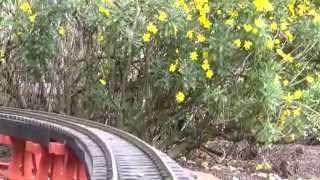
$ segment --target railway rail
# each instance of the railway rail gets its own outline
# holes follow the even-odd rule
[[[39,179],[67,180],[72,179],[83,180],[87,179],[94,180],[186,180],[193,179],[187,175],[181,167],[163,153],[154,148],[138,138],[128,133],[118,129],[98,123],[74,117],[51,113],[5,107],[0,107],[0,134],[7,135],[2,137],[7,137],[14,148],[10,163],[7,165],[6,170],[0,171],[0,175],[4,176],[9,179],[17,180],[22,179]],[[36,150],[31,148],[35,146],[39,148]],[[21,151],[24,147],[25,151]]]

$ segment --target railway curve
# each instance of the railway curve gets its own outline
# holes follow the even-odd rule
[[[188,180],[192,178],[186,174],[183,169],[167,156],[138,138],[124,131],[98,123],[74,117],[52,113],[29,110],[25,110],[6,107],[0,107],[0,134],[4,134],[18,138],[38,143],[44,146],[48,146],[53,140],[66,144],[83,163],[85,167],[86,175],[87,179],[96,180]],[[59,180],[53,178],[48,179]]]

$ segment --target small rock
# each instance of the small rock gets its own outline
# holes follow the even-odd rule
[[[211,174],[201,172],[195,171],[186,170],[189,174],[197,180],[219,180],[219,179],[215,177]]]
[[[234,167],[232,166],[229,166],[229,169],[232,171],[238,170]]]
[[[303,154],[304,152],[303,148],[301,147],[297,147],[295,150],[296,153],[299,154]]]
[[[203,162],[202,161],[201,166],[207,170],[209,169],[209,165],[208,162]]]
[[[236,168],[241,172],[242,171],[244,171],[244,169],[245,168],[241,167]]]
[[[264,173],[256,173],[256,175],[260,177],[267,178],[268,176],[268,174]]]
[[[269,176],[269,180],[281,180],[281,178],[276,174],[274,174],[270,173]]]
[[[221,170],[222,168],[218,166],[213,166],[209,169],[212,170]]]
[[[196,162],[189,160],[186,162],[188,165],[196,165]]]
[[[184,156],[180,158],[182,159],[181,160],[185,162],[186,160],[187,162],[187,158]]]

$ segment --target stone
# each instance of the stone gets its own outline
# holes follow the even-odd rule
[[[197,180],[218,180],[220,179],[216,177],[211,174],[207,173],[205,173],[197,171],[186,170],[187,172],[188,173]]]

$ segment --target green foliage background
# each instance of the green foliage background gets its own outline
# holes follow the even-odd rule
[[[70,0],[59,1],[55,0],[1,0],[0,8],[1,91],[4,97],[3,104],[25,108],[31,108],[70,114],[110,124],[129,131],[163,149],[173,146],[194,148],[212,137],[219,136],[234,140],[249,139],[253,142],[266,143],[304,139],[308,137],[317,138],[319,134],[320,88],[319,60],[320,38],[320,9],[316,1],[298,0],[269,1],[265,0],[224,0],[216,1],[196,0],[192,1],[176,0],[120,0],[116,1]],[[254,2],[272,3],[272,9],[260,11]],[[206,59],[214,76],[208,77],[207,70],[202,67]],[[156,26],[158,32],[152,33],[148,28],[151,22]],[[210,28],[204,26],[199,19],[203,15]],[[185,98],[181,100],[175,99],[178,92],[184,93]],[[193,61],[189,55],[195,51],[199,57]],[[199,33],[205,37],[204,43],[198,40]],[[167,15],[165,19],[158,18],[161,11]],[[150,40],[144,40],[144,34],[150,34]],[[189,31],[193,31],[193,38],[187,37]],[[31,10],[25,9],[21,5],[29,5]],[[243,27],[249,25],[253,29],[249,31]],[[268,41],[272,43],[272,48],[265,45]],[[235,44],[235,40],[240,40],[240,47]],[[277,27],[272,29],[271,23],[276,23]],[[263,20],[261,27],[256,20]],[[170,65],[175,67],[169,72]],[[285,54],[278,53],[281,49]],[[172,155],[179,154],[180,150]]]

